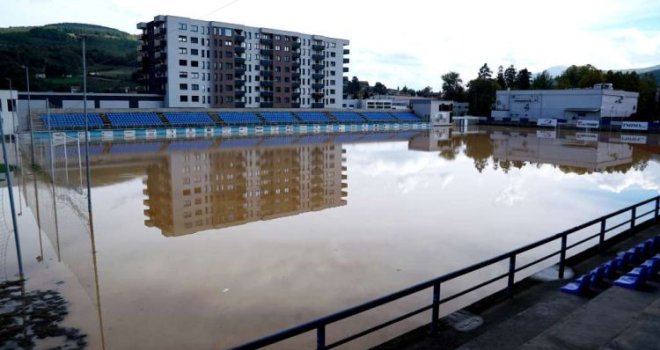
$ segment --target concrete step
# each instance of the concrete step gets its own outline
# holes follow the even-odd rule
[[[660,299],[660,285],[652,283],[643,291],[629,290],[618,287],[612,287],[602,292],[593,299],[559,322],[524,344],[520,349],[600,349],[607,345],[614,346],[614,339],[619,338],[621,342],[634,342],[635,335],[626,332],[632,329],[639,329],[640,324],[635,325],[641,315],[647,314],[659,317],[657,306],[653,305]],[[641,347],[646,349],[657,348],[660,344],[660,333],[656,328],[651,337],[654,341],[655,347]]]

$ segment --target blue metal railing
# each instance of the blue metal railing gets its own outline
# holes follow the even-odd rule
[[[439,322],[439,309],[440,305],[491,284],[507,277],[507,284],[506,291],[509,296],[513,296],[516,273],[555,256],[559,255],[559,278],[563,278],[566,265],[566,252],[570,249],[597,238],[599,251],[603,249],[605,242],[627,230],[615,234],[606,240],[605,235],[609,232],[628,225],[631,230],[641,225],[651,222],[656,223],[660,208],[660,195],[616,211],[554,235],[462,269],[443,275],[353,307],[348,308],[315,320],[295,326],[247,343],[231,348],[233,350],[257,349],[283,341],[310,331],[316,330],[316,348],[322,350],[334,348],[431,309],[431,333],[437,333]],[[373,327],[328,344],[326,340],[326,327],[331,324],[354,316],[419,292],[432,287],[432,303]],[[440,288],[443,283],[495,264],[506,261],[510,264],[507,272],[445,298],[441,299]],[[560,249],[521,266],[517,266],[516,257],[521,254],[560,239]],[[598,232],[569,245],[568,236],[596,224],[600,224]],[[607,221],[630,211],[630,218],[611,227],[607,228]],[[656,202],[654,208],[637,216],[637,209],[652,202]],[[637,220],[653,213],[653,218],[641,222]]]

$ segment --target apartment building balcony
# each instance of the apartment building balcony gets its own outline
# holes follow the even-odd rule
[[[234,107],[237,108],[245,108],[245,102],[235,102]]]
[[[300,103],[291,103],[291,108],[300,108]]]
[[[343,72],[345,73],[349,72],[349,67],[343,67]]]
[[[271,80],[262,80],[259,85],[262,87],[273,87],[273,81]]]
[[[243,34],[235,34],[234,39],[235,43],[240,44],[244,42],[245,40],[245,35]]]
[[[317,99],[321,99],[326,95],[322,92],[314,92],[311,95],[314,99],[319,100]]]
[[[138,29],[143,30],[147,29],[147,23],[143,22],[139,22],[136,27]]]
[[[236,68],[234,71],[234,75],[237,77],[243,76],[245,73],[246,72],[244,68]]]
[[[260,108],[273,108],[273,103],[271,102],[261,102],[260,104]]]
[[[260,50],[260,54],[263,55],[272,57],[273,53],[273,49],[271,48],[261,48]]]
[[[264,77],[272,77],[273,75],[273,71],[271,70],[261,70],[260,73],[261,76]]]
[[[260,65],[265,66],[272,66],[273,64],[273,60],[269,59],[262,59],[258,62],[260,62]]]
[[[292,73],[291,75],[291,79],[294,80],[300,80],[301,76],[301,74],[296,72],[297,73]]]
[[[292,49],[296,50],[300,48],[301,47],[301,43],[296,41],[292,43]]]
[[[350,50],[348,49],[344,49],[343,51],[343,55],[347,55],[350,54]]]
[[[293,61],[291,64],[293,70],[296,70],[300,68],[300,62],[298,61]]]
[[[325,59],[325,55],[321,54],[312,54],[312,56],[311,56],[314,61],[323,61]]]
[[[261,97],[264,98],[272,98],[273,96],[273,92],[271,91],[261,91],[260,94]]]
[[[346,64],[350,63],[350,62],[349,58],[343,58],[343,63]]]
[[[293,60],[296,60],[300,58],[301,56],[300,52],[297,52],[295,51],[291,53],[291,56]]]
[[[320,83],[314,83],[311,85],[313,90],[322,90],[324,88],[324,84]]]
[[[240,86],[244,86],[246,81],[244,80],[246,79],[235,79],[234,81],[234,85],[240,87]]]
[[[300,92],[293,92],[292,95],[292,99],[296,100],[300,98],[301,94]]]
[[[299,88],[301,84],[300,85],[300,81],[293,81],[291,84],[294,89],[298,89]]]
[[[240,99],[244,97],[246,93],[245,91],[241,90],[235,90],[234,95],[236,99]]]
[[[325,77],[324,74],[317,73],[313,73],[315,74],[312,74],[312,79],[317,80],[321,80]]]
[[[273,40],[270,38],[261,38],[259,42],[263,45],[273,45]]]
[[[324,105],[325,104],[316,102],[311,104],[311,108],[317,109],[320,108],[324,108]]]
[[[312,67],[313,70],[319,71],[324,69],[325,68],[324,65],[320,64],[313,64]]]
[[[237,65],[241,65],[245,64],[246,60],[245,58],[241,57],[235,57],[234,62]]]
[[[234,46],[234,51],[238,54],[242,54],[246,51],[245,47],[237,45]]]
[[[317,51],[323,51],[325,50],[325,46],[321,44],[316,44],[312,45],[312,50]]]

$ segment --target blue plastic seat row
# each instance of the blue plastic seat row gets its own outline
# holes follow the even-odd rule
[[[265,121],[269,123],[298,123],[298,121],[292,113],[288,112],[261,112],[260,114]]]
[[[151,126],[162,126],[163,124],[157,114],[153,112],[149,112],[139,113],[129,112],[131,113],[108,113],[107,116],[112,126],[121,127],[128,127]]]
[[[382,112],[362,112],[361,114],[365,117],[367,121],[372,122],[395,122],[396,120],[393,116],[388,113]]]
[[[41,119],[45,126],[54,129],[62,129],[81,128],[85,127],[85,114],[81,113],[66,113],[64,114],[54,114],[41,116]],[[103,122],[99,114],[87,114],[88,122],[88,127],[103,127]]]
[[[304,123],[326,123],[330,121],[326,114],[322,112],[296,112],[297,117]]]
[[[211,118],[207,113],[199,112],[164,112],[163,114],[170,124],[175,125],[211,125],[215,124]]]
[[[338,122],[345,123],[360,123],[364,122],[364,120],[358,113],[352,112],[331,112],[331,114]]]
[[[419,117],[418,118],[415,114],[408,112],[394,112],[390,114],[395,117],[398,120],[402,122],[419,122],[421,121]]]
[[[218,115],[226,124],[262,124],[262,122],[256,114],[251,112],[219,112]]]
[[[585,295],[590,291],[590,287],[595,287],[599,288],[611,284],[622,287],[632,289],[640,289],[648,279],[656,279],[658,271],[660,268],[660,254],[655,254],[660,252],[660,236],[658,236],[647,240],[626,251],[620,252],[617,257],[595,268],[589,273],[581,276],[565,285],[560,288],[561,291],[569,294],[580,295]],[[639,265],[630,270],[630,266]]]

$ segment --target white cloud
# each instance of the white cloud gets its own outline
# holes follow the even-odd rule
[[[198,18],[211,13],[206,19],[320,34],[351,39],[350,74],[373,82],[380,81],[391,87],[407,85],[418,89],[430,84],[436,90],[440,88],[440,76],[451,69],[460,72],[465,82],[473,78],[481,65],[487,61],[494,71],[498,65],[514,64],[519,68],[528,67],[533,73],[552,66],[591,63],[602,69],[642,67],[660,63],[660,23],[660,2],[648,0],[615,1],[611,0],[557,1],[533,4],[518,0],[442,2],[412,1],[404,3],[392,0],[372,1],[336,0],[324,8],[299,0],[268,1],[264,0],[217,1],[201,0],[193,3],[177,2],[118,0],[72,0],[48,1],[19,0],[6,3],[0,15],[0,23],[8,26],[40,24],[67,21],[81,21],[109,26],[136,33],[135,24],[161,14],[170,14]]]

